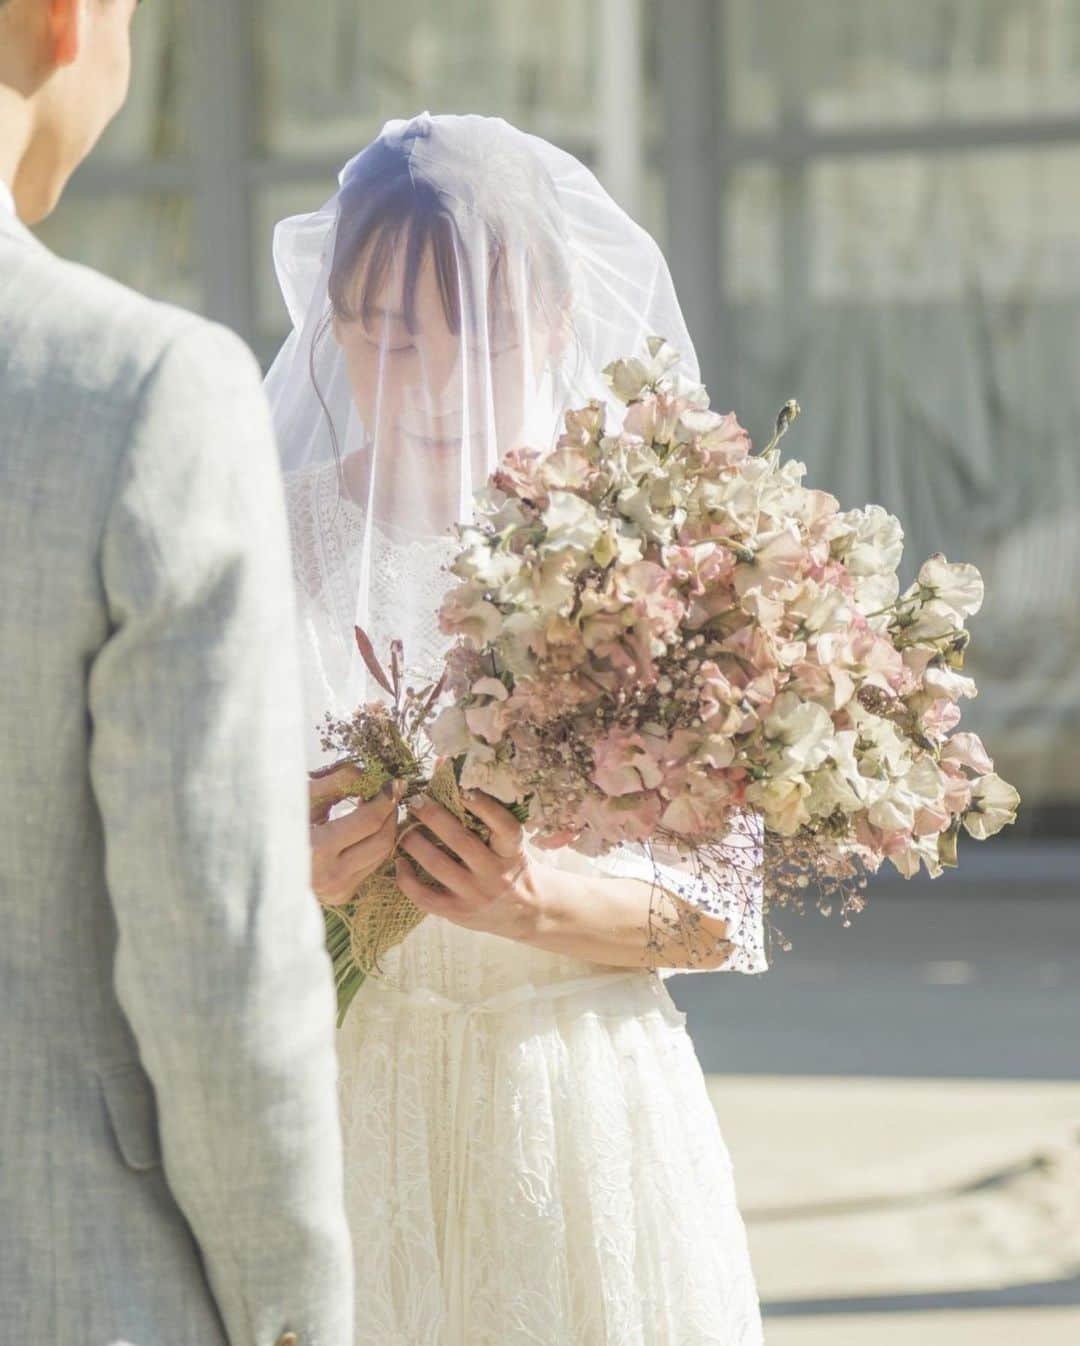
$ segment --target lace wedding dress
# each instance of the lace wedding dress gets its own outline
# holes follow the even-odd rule
[[[339,1038],[346,1181],[357,1273],[356,1346],[752,1346],[762,1340],[758,1306],[730,1161],[685,1024],[658,974],[608,968],[548,953],[428,916],[361,988]],[[341,495],[332,466],[290,481],[289,502],[313,697],[343,682],[326,664],[327,629],[350,630],[356,583],[346,575],[334,593],[335,559],[350,555],[361,512]],[[375,529],[370,560],[375,601],[368,625],[377,652],[402,636],[411,665],[436,670],[445,645],[433,617],[447,580],[440,570],[446,542],[404,542]],[[760,923],[732,912],[733,969],[751,972],[764,968]],[[402,632],[399,596],[407,579],[409,591],[424,593],[423,615]],[[560,852],[569,866],[596,863]]]

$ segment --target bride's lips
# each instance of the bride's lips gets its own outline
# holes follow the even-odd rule
[[[444,453],[460,449],[465,440],[475,440],[480,432],[474,432],[467,436],[461,433],[449,436],[435,436],[413,432],[402,426],[400,431],[404,438],[428,452],[439,453]]]

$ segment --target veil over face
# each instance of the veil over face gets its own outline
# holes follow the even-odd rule
[[[316,212],[281,221],[273,238],[276,272],[294,328],[266,378],[287,482],[301,595],[301,625],[312,723],[328,710],[345,715],[378,692],[355,648],[354,626],[368,630],[382,659],[390,636],[403,640],[405,666],[435,677],[445,643],[434,623],[441,567],[451,552],[451,525],[470,518],[472,497],[510,448],[553,446],[567,409],[610,396],[600,372],[612,359],[639,352],[649,334],[662,334],[682,353],[684,372],[696,380],[697,364],[666,263],[655,242],[616,205],[587,168],[567,153],[496,118],[423,115],[392,123],[342,170],[336,194]]]
[[[439,679],[449,645],[436,620],[456,542],[451,527],[472,517],[472,497],[512,448],[549,449],[562,432],[564,413],[595,399],[618,406],[601,373],[612,360],[641,353],[649,335],[663,336],[681,355],[681,373],[698,383],[698,366],[666,263],[656,243],[609,197],[589,170],[567,153],[496,118],[423,115],[392,123],[341,171],[338,191],[319,211],[280,222],[274,236],[274,262],[293,328],[266,380],[284,466],[298,584],[301,643],[312,768],[325,763],[318,728],[326,713],[346,719],[363,703],[384,696],[358,652],[353,630],[362,627],[385,662],[393,639],[402,641],[406,683]],[[663,871],[671,891],[727,923],[732,950],[727,966],[758,972],[764,967],[760,901],[744,898],[750,878],[727,894],[687,875],[677,855],[666,865],[628,845],[598,859],[560,850],[558,863],[652,880]],[[745,869],[754,871],[761,845],[748,836]]]

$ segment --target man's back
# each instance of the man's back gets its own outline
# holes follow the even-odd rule
[[[0,886],[6,923],[0,958],[0,1293],[10,1338],[28,1346],[129,1341],[136,1346],[272,1342],[289,1327],[326,1345],[346,1338],[351,1309],[333,1091],[332,993],[320,945],[321,922],[307,886],[298,684],[292,650],[292,602],[279,483],[254,361],[234,337],[56,259],[0,211]]]

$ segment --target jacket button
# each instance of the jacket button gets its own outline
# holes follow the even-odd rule
[[[275,1346],[299,1346],[299,1339],[296,1333],[292,1332],[288,1332],[280,1337]]]

